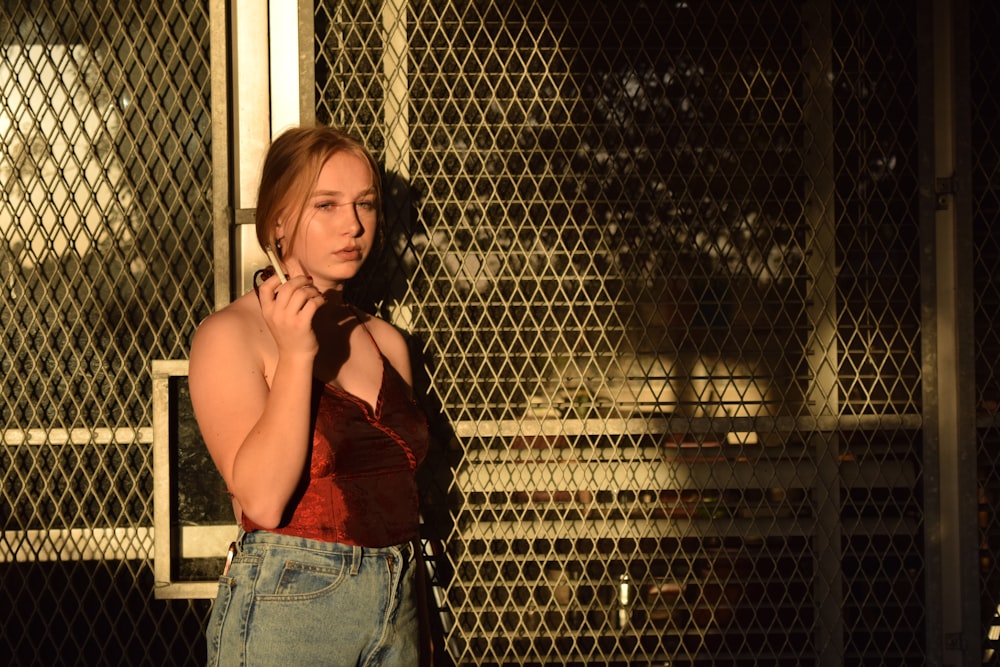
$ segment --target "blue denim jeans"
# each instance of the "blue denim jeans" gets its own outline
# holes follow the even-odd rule
[[[419,664],[419,620],[415,582],[416,562],[413,543],[381,548],[366,548],[258,531],[247,533],[241,531],[231,567],[221,578],[207,631],[208,659],[209,666],[282,667],[317,665],[355,666],[370,665],[412,667]]]

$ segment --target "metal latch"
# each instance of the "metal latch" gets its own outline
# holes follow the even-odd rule
[[[955,192],[955,180],[953,175],[946,177],[940,177],[935,179],[935,206],[936,210],[946,210],[949,205],[949,199]]]

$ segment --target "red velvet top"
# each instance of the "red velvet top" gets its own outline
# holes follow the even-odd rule
[[[382,355],[383,376],[378,399],[374,409],[361,399],[339,388],[317,382],[313,405],[314,427],[309,470],[292,499],[286,518],[273,532],[353,545],[380,547],[403,543],[418,537],[419,505],[415,472],[426,456],[429,443],[428,427],[425,415],[410,396],[406,382]],[[259,529],[248,517],[242,516],[242,526],[248,532]]]

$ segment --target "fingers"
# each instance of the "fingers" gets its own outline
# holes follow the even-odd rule
[[[317,300],[322,303],[323,297],[310,278],[301,275],[287,278],[287,282],[282,283],[277,275],[270,277],[261,284],[259,289],[262,305],[266,304],[294,311],[301,310]]]
[[[307,277],[299,275],[289,278],[283,285],[277,276],[270,277],[260,285],[259,295],[262,312],[267,323],[276,339],[281,339],[292,333],[311,331],[312,319],[319,307],[325,302],[325,298]]]

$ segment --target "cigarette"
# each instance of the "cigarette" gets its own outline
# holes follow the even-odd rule
[[[270,245],[266,245],[264,249],[266,254],[280,281],[283,285],[287,280],[287,279]]]

